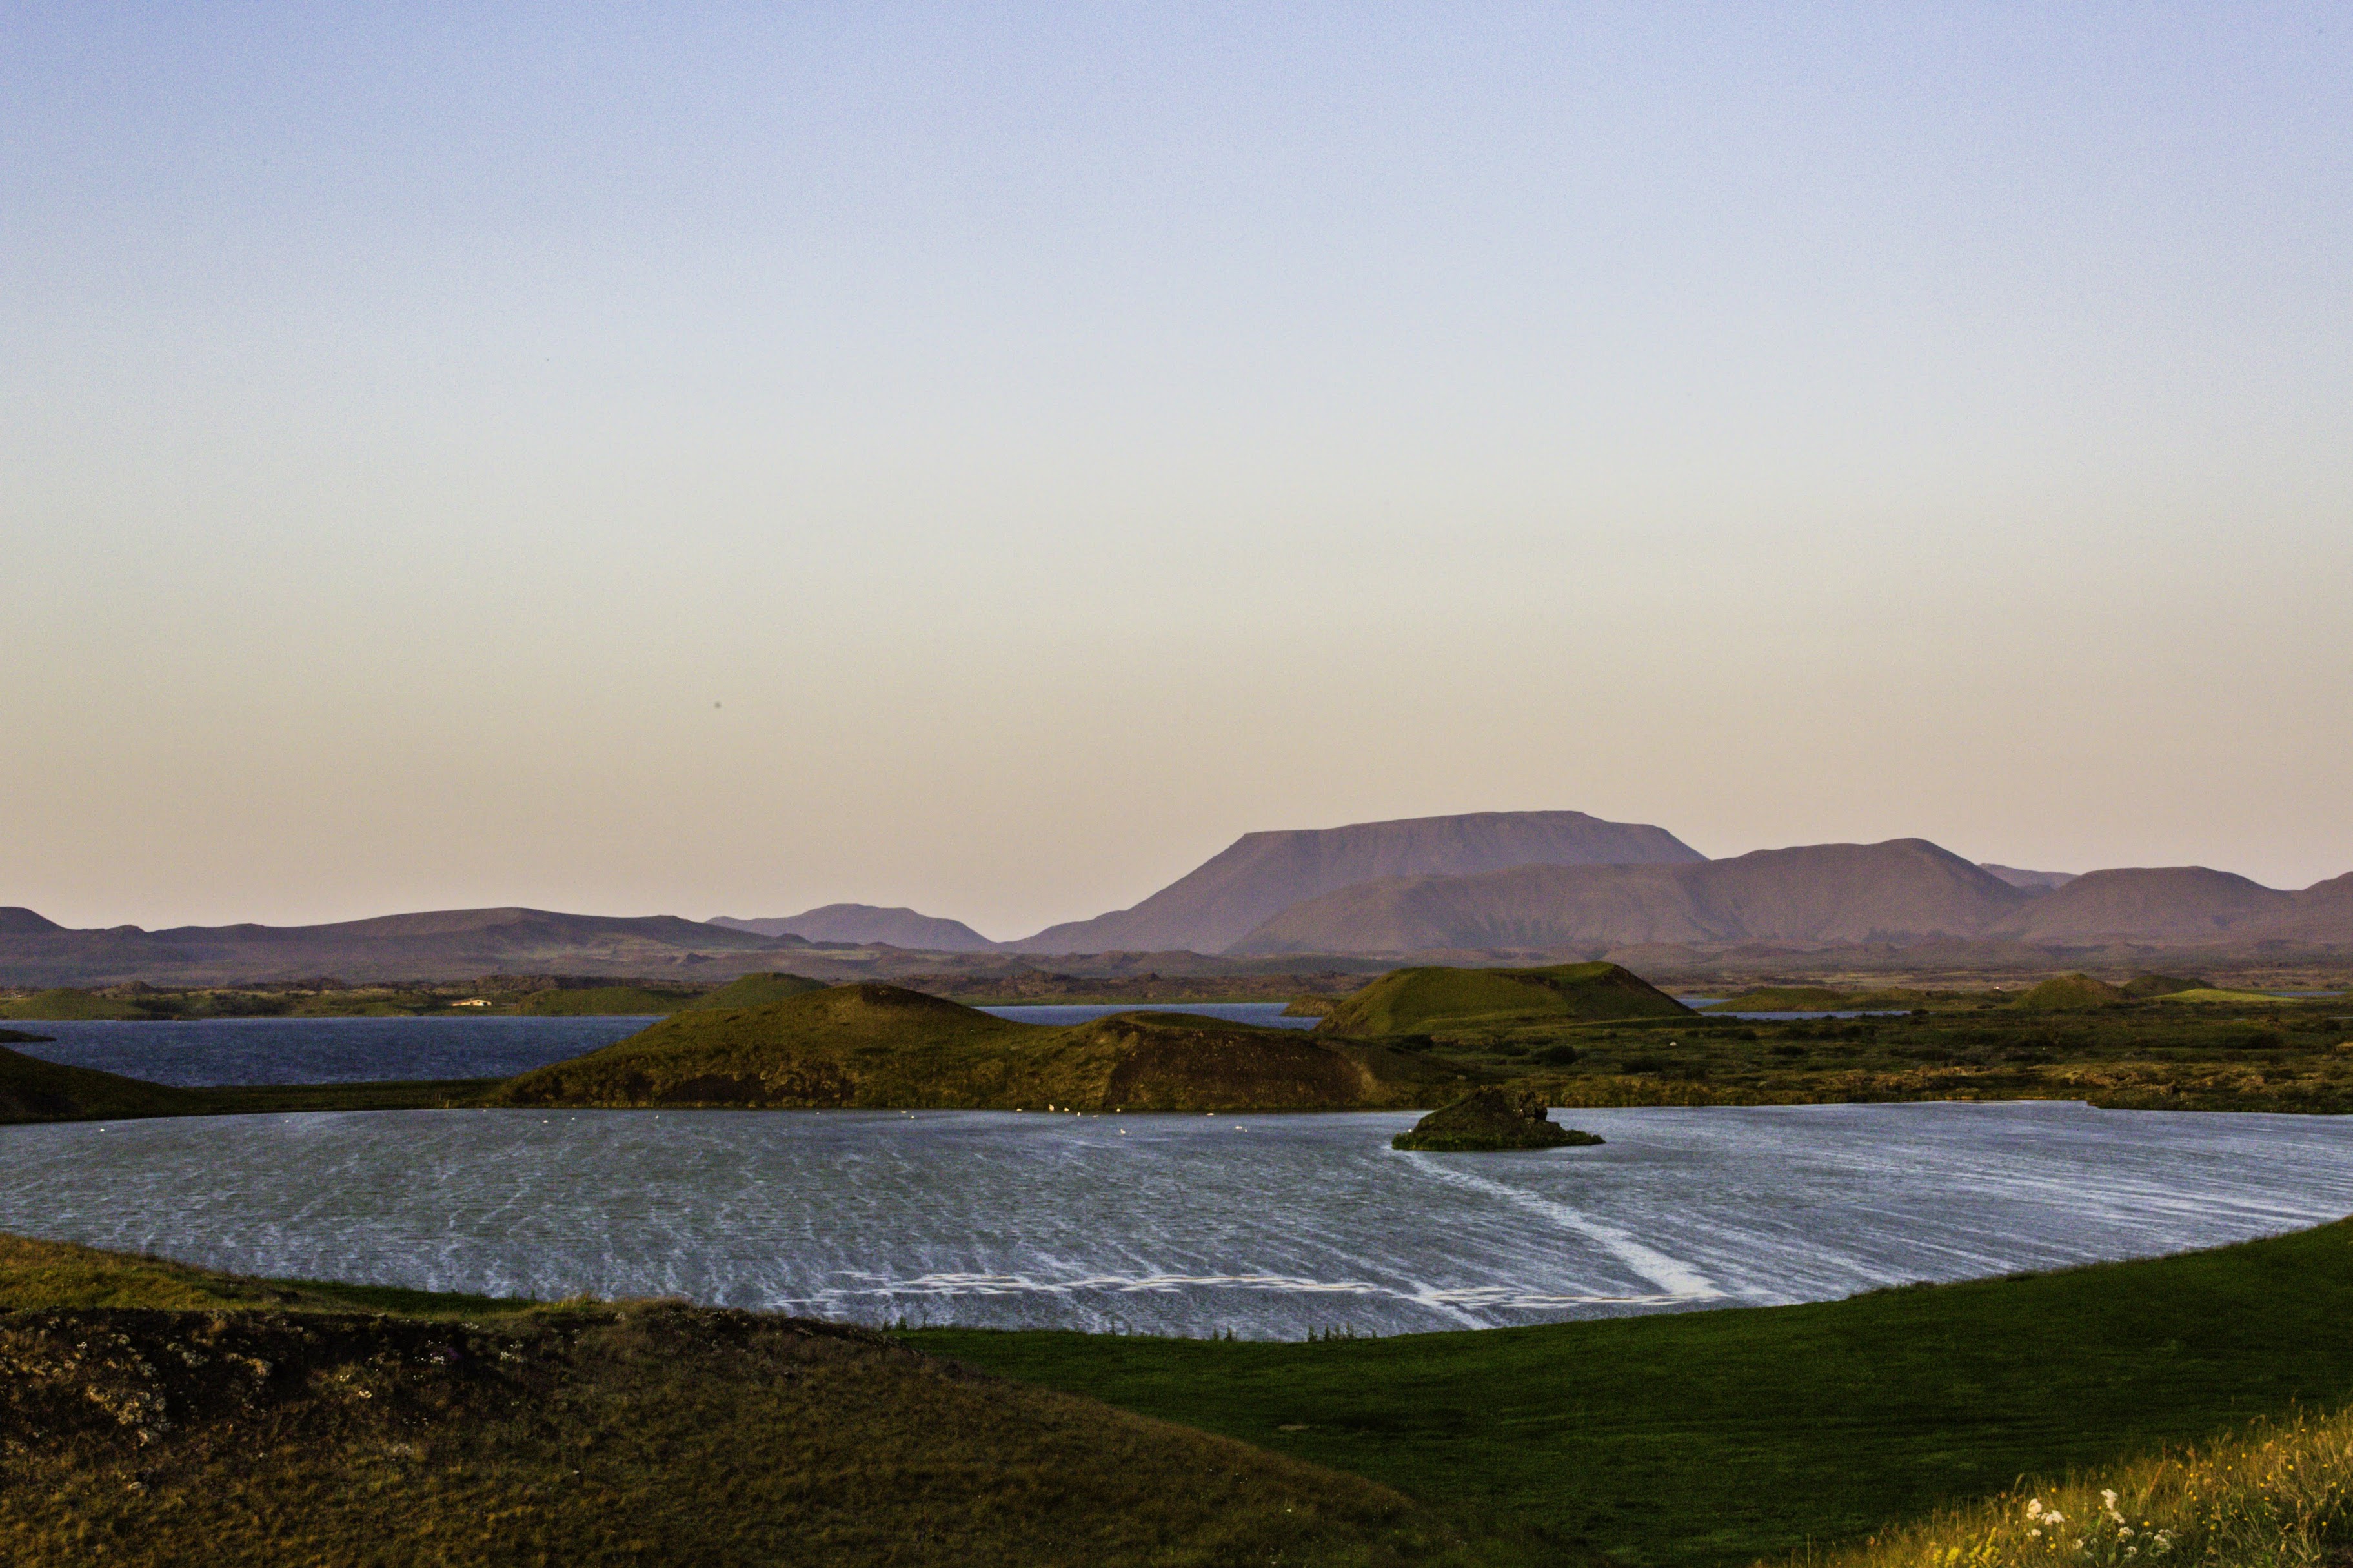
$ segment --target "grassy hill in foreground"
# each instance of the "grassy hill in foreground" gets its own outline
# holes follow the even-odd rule
[[[1434,1027],[1461,1027],[1553,1021],[1686,1016],[1691,1011],[1621,966],[1605,962],[1546,967],[1471,969],[1432,966],[1400,969],[1381,976],[1338,1002],[1316,1026],[1317,1033],[1369,1037],[1424,1033]]]
[[[1386,1487],[1050,1391],[980,1375],[857,1328],[667,1303],[531,1307],[465,1298],[410,1297],[393,1313],[352,1310],[384,1292],[274,1285],[44,1243],[0,1238],[0,1538],[12,1568],[75,1564],[496,1563],[759,1564],[1452,1564],[1528,1563],[1533,1557],[1466,1541],[1443,1521]]]
[[[514,1105],[1062,1109],[1150,1110],[1369,1109],[1431,1105],[1454,1098],[1482,1075],[1373,1046],[1313,1039],[1302,1031],[1262,1028],[1182,1014],[1133,1013],[1061,1028],[1008,1021],[943,999],[884,984],[859,984],[818,991],[749,1010],[681,1013],[619,1043],[512,1079],[500,1100]]]
[[[2171,1258],[1946,1286],[1903,1288],[1813,1306],[1706,1311],[1388,1339],[1268,1344],[933,1329],[903,1336],[912,1343],[992,1369],[1354,1472],[1421,1497],[1579,1537],[1630,1568],[1716,1568],[1852,1540],[1948,1503],[2000,1493],[2022,1475],[2052,1477],[2306,1406],[2340,1405],[2353,1394],[2353,1222]]]

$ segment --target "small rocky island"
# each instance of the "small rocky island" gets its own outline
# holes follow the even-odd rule
[[[1391,1140],[1394,1149],[1440,1152],[1466,1152],[1535,1149],[1602,1144],[1604,1139],[1586,1131],[1560,1127],[1550,1120],[1544,1097],[1529,1089],[1488,1086],[1425,1117],[1409,1131]]]

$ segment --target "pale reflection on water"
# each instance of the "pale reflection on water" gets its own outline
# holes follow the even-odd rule
[[[1882,1284],[1970,1277],[2206,1246],[2283,1230],[2353,1212],[2353,1119],[2098,1111],[2073,1104],[1562,1110],[1557,1119],[1603,1133],[1605,1147],[1494,1155],[1398,1154],[1387,1143],[1412,1115],[1081,1117],[978,1112],[376,1112],[0,1128],[0,1229],[137,1249],[245,1271],[546,1297],[661,1295],[860,1320],[1276,1337],[1337,1328],[1387,1333],[1709,1306],[1831,1299]]]

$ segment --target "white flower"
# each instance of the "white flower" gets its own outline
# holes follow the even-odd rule
[[[2112,1489],[2104,1489],[2099,1494],[2103,1501],[2104,1507],[2112,1511],[2115,1508],[2118,1495],[2116,1491]]]
[[[2031,1519],[2039,1518],[2042,1511],[2042,1505],[2040,1498],[2031,1499],[2026,1507],[2027,1515]]]
[[[2042,1533],[2041,1528],[2031,1529],[2028,1534],[2030,1539],[2033,1539],[2040,1538]]]
[[[2044,1522],[2054,1525],[2065,1522],[2065,1515],[2054,1509],[2046,1510],[2040,1516]]]

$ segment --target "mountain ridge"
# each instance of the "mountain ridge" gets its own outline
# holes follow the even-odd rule
[[[997,952],[1001,946],[959,921],[921,914],[911,908],[841,902],[820,906],[792,916],[744,920],[725,916],[712,917],[706,924],[768,937],[796,936],[813,943],[884,944],[911,950],[950,952]]]

